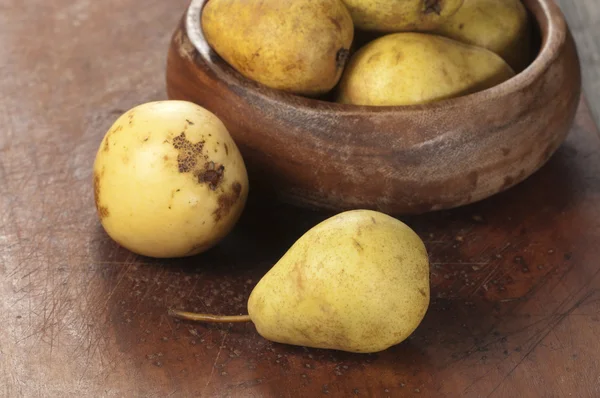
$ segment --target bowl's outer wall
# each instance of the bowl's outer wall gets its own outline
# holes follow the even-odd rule
[[[509,188],[525,179],[546,163],[566,137],[574,119],[581,91],[581,72],[575,45],[558,7],[549,0],[526,0],[526,4],[535,15],[542,13],[539,3],[543,1],[553,6],[552,30],[561,38],[544,51],[549,60],[544,68],[534,65],[528,83],[515,90],[510,89],[510,81],[506,83],[507,89],[463,98],[459,101],[445,101],[442,106],[401,108],[389,111],[371,111],[365,108],[352,109],[275,92],[243,78],[214,54],[201,54],[189,40],[183,21],[174,34],[168,56],[167,73],[168,98],[192,101],[215,113],[226,125],[243,154],[254,186],[272,187],[281,199],[300,205],[337,210],[356,208],[370,208],[397,215],[418,213],[460,206],[477,201]],[[542,18],[539,23],[545,42],[550,28]]]

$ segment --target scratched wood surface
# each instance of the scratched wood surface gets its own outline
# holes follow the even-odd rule
[[[208,326],[175,321],[165,315],[170,306],[226,313],[243,313],[247,296],[257,281],[301,233],[329,215],[296,209],[253,195],[241,222],[225,241],[207,254],[186,260],[160,261],[135,256],[110,241],[96,219],[91,181],[92,161],[103,134],[122,111],[142,102],[164,98],[164,67],[169,38],[187,2],[112,0],[98,2],[86,0],[29,1],[7,0],[0,7],[0,291],[0,397],[189,397],[294,397],[337,396],[508,397],[600,397],[600,136],[583,101],[569,139],[541,171],[506,193],[461,209],[405,219],[425,240],[432,259],[432,304],[424,321],[409,341],[377,355],[357,355],[273,344],[258,337],[252,325]]]

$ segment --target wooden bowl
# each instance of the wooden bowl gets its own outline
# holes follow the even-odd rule
[[[369,208],[397,215],[418,213],[460,206],[477,201],[512,187],[532,174],[548,160],[566,137],[573,122],[581,91],[581,74],[577,51],[562,12],[552,0],[523,0],[533,17],[541,41],[530,66],[512,79],[490,89],[462,97],[419,106],[375,107],[344,105],[294,95],[271,89],[244,78],[214,53],[205,40],[201,29],[200,14],[206,0],[193,0],[174,34],[168,56],[167,73],[168,98],[192,101],[215,113],[224,123],[239,146],[245,159],[254,189],[272,187],[277,196],[286,202],[339,211],[354,208]]]

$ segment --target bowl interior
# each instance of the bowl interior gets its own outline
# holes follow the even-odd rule
[[[192,0],[188,9],[185,20],[185,26],[189,39],[208,66],[218,77],[229,84],[253,91],[257,95],[279,102],[283,106],[304,107],[325,112],[347,113],[386,112],[435,110],[439,108],[458,107],[468,106],[472,102],[481,102],[487,99],[507,95],[523,88],[529,84],[546,69],[552,60],[557,47],[564,39],[566,27],[561,11],[552,0],[522,0],[529,13],[533,32],[532,60],[527,68],[512,78],[496,86],[474,93],[421,105],[391,106],[365,106],[342,104],[332,102],[331,97],[335,89],[323,96],[315,98],[301,96],[270,88],[244,77],[223,60],[210,46],[207,42],[202,31],[201,16],[202,9],[208,0]],[[355,40],[364,43],[372,38],[373,34],[358,32]]]

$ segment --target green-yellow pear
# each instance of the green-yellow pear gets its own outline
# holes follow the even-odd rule
[[[383,32],[420,31],[433,29],[456,12],[461,6],[464,0],[343,0],[350,12],[356,27],[365,30],[379,31]]]
[[[422,241],[416,233],[405,224],[383,213],[367,210],[354,210],[338,214],[313,227],[299,239],[258,283],[251,294],[248,303],[248,316],[223,317],[172,311],[175,316],[186,319],[223,322],[252,321],[260,335],[269,340],[281,343],[361,353],[379,352],[401,342],[411,335],[422,321],[430,303],[430,287],[428,254]]]
[[[470,44],[486,48],[496,53],[506,60],[516,71],[521,71],[527,66],[531,59],[531,46],[532,42],[531,31],[527,10],[520,0],[464,0],[464,4],[458,11],[434,31],[440,34]]]
[[[208,43],[223,59],[244,76],[272,88],[309,96],[314,96],[328,92],[337,84],[347,60],[354,33],[354,26],[349,12],[340,0],[272,0],[250,1],[228,0],[209,0],[202,13],[202,29]]]
[[[514,71],[501,57],[486,49],[466,44],[441,36],[424,33],[397,33],[384,36],[369,43],[353,55],[345,71],[339,86],[337,102],[349,104],[378,106],[423,104],[476,92],[495,86],[514,76]]]

